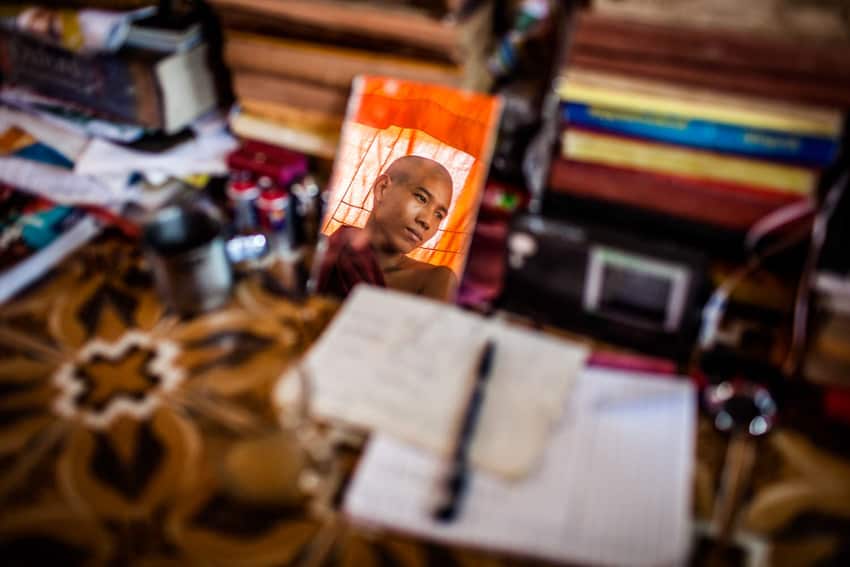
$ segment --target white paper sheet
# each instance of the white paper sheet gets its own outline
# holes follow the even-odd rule
[[[13,125],[25,131],[40,142],[51,147],[74,163],[82,153],[89,141],[88,137],[36,115],[7,107],[0,107],[0,125]]]
[[[474,464],[507,477],[521,477],[534,467],[588,352],[583,346],[487,320],[453,306],[407,294],[366,286],[358,286],[302,364],[312,381],[311,411],[316,415],[391,434],[416,445],[445,455],[454,443],[459,422],[466,405],[482,347],[489,336],[495,338],[496,348],[492,371],[470,455]],[[299,380],[283,377],[275,394],[280,405],[290,404]]]
[[[92,140],[75,164],[75,173],[83,175],[128,174],[139,171],[157,171],[169,176],[179,177],[202,173],[219,174],[227,172],[226,156],[238,146],[236,139],[221,128],[218,132],[205,132],[196,138],[178,145],[168,150],[156,153],[146,152],[126,148],[98,138]]]
[[[77,175],[67,169],[17,157],[0,157],[0,181],[23,191],[38,195],[57,203],[69,204],[111,205],[126,201],[129,197],[127,190],[127,177],[123,174],[95,176]]]
[[[23,88],[6,85],[0,88],[0,101],[18,109],[22,112],[36,120],[41,124],[45,124],[84,140],[80,145],[72,139],[66,140],[49,135],[42,138],[30,131],[32,135],[41,141],[52,145],[72,161],[76,161],[90,137],[101,137],[124,143],[129,143],[137,140],[145,134],[144,127],[126,123],[118,123],[73,112],[75,107],[69,103],[41,95]],[[57,114],[46,109],[60,108],[72,111],[68,114]],[[77,152],[72,156],[64,152],[73,150]]]
[[[588,369],[581,374],[574,395],[568,400],[565,413],[543,457],[542,466],[527,478],[511,483],[482,472],[474,473],[457,521],[444,525],[431,519],[429,511],[443,463],[432,454],[384,435],[374,435],[347,491],[344,508],[353,519],[439,540],[512,552],[553,560],[616,565],[672,565],[680,563],[687,554],[690,537],[690,494],[695,445],[695,396],[690,383],[620,371]]]

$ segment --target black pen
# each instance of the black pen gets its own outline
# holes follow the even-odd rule
[[[445,477],[441,481],[437,504],[433,512],[434,519],[441,522],[450,522],[457,517],[468,480],[468,463],[469,453],[479,415],[485,396],[485,389],[491,374],[495,352],[495,343],[492,339],[488,339],[481,352],[475,379],[475,383],[463,416],[461,426],[452,452],[450,456],[449,468]]]

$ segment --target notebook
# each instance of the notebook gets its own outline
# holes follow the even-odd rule
[[[382,432],[437,454],[446,455],[455,441],[462,416],[474,384],[474,373],[483,344],[492,336],[496,345],[493,367],[471,450],[471,463],[507,478],[520,478],[535,467],[587,355],[587,347],[482,317],[451,305],[399,292],[359,284],[299,367],[309,375],[311,386],[311,412],[317,417]],[[286,377],[279,382],[274,395],[280,407],[296,403],[299,380]]]
[[[681,563],[687,555],[690,537],[690,496],[695,447],[696,403],[691,383],[628,371],[585,369],[579,377],[573,394],[565,402],[565,411],[543,455],[541,466],[521,481],[509,482],[483,471],[473,474],[458,520],[448,524],[435,522],[429,513],[442,467],[439,457],[386,435],[373,436],[347,491],[343,509],[356,522],[383,526],[450,543],[478,546],[551,560],[610,565],[672,565]]]

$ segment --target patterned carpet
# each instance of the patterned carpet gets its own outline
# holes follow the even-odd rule
[[[328,432],[301,423],[290,409],[273,407],[271,391],[289,365],[313,342],[336,311],[336,303],[319,297],[296,303],[277,294],[261,274],[241,278],[230,305],[216,312],[185,321],[165,311],[157,299],[143,258],[130,243],[107,236],[84,249],[19,298],[0,307],[0,556],[4,565],[381,565],[499,565],[529,563],[487,553],[429,544],[410,538],[374,534],[345,526],[343,518],[326,512],[341,483],[327,484],[333,470],[342,483],[356,460],[356,450],[342,451],[331,465],[317,456],[301,433],[320,436]],[[787,432],[780,432],[759,458],[757,492],[744,517],[751,528],[766,534],[776,534],[783,564],[830,564],[828,557],[842,556],[845,521],[829,524],[802,538],[785,529],[814,512],[850,519],[850,466]],[[705,424],[701,424],[695,498],[696,514],[708,517],[724,442]]]

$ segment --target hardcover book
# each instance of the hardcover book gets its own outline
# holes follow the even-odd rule
[[[850,41],[850,22],[847,18],[846,5],[842,0],[750,0],[743,2],[736,0],[593,0],[593,10],[601,14],[618,18],[651,23],[712,29],[728,29],[767,37],[798,38],[822,42]]]
[[[798,135],[775,130],[750,128],[719,122],[685,118],[669,114],[649,112],[638,112],[620,108],[588,105],[568,102],[562,105],[562,120],[567,124],[614,134],[644,138],[649,140],[715,151],[741,154],[761,158],[818,166],[828,166],[836,157],[838,150],[838,140],[833,138]]]
[[[42,43],[35,39],[15,34],[6,34],[0,38],[0,72],[8,83],[29,88],[41,94],[74,103],[104,117],[174,133],[217,104],[211,69],[207,66],[207,46],[202,44],[186,52],[168,55],[132,50],[123,51],[117,54],[83,55]]]
[[[790,40],[785,37],[768,38],[724,29],[697,29],[684,25],[631,21],[590,12],[580,12],[572,45],[583,47],[605,49],[620,53],[642,54],[647,57],[668,58],[682,64],[719,64],[731,72],[759,72],[774,73],[780,76],[802,75],[815,80],[832,80],[843,83],[850,79],[850,62],[845,56],[848,43],[826,44]]]
[[[601,16],[591,13],[583,13],[579,16],[571,41],[569,66],[638,76],[711,88],[724,89],[766,97],[845,107],[850,103],[850,63],[846,56],[847,44],[827,45],[773,38],[762,38],[728,31],[695,29],[682,26],[651,24]]]
[[[771,193],[755,189],[750,190],[702,181],[698,182],[679,176],[661,175],[650,172],[625,169],[604,165],[559,159],[555,159],[551,165],[548,186],[554,191],[597,200],[649,210],[671,216],[738,231],[744,231],[761,218],[780,207],[803,198],[794,194]]]
[[[710,180],[728,184],[759,187],[763,190],[805,196],[814,192],[818,179],[818,172],[814,169],[722,154],[600,133],[570,127],[564,133],[562,139],[562,155],[571,160],[686,177],[696,180]]]
[[[685,85],[640,77],[569,68],[566,74],[560,77],[557,88],[560,98],[565,101],[632,111],[665,114],[688,120],[696,119],[747,127],[836,139],[841,136],[843,125],[843,114],[839,109],[776,100],[757,96],[736,94],[713,87],[697,88]]]
[[[721,64],[694,64],[682,65],[675,61],[639,57],[634,54],[619,54],[604,50],[585,51],[577,49],[570,54],[570,65],[579,68],[636,76],[705,88],[717,88],[750,95],[815,104],[842,107],[850,106],[850,82],[808,80],[798,76],[783,77],[767,74],[729,72]]]
[[[332,159],[339,139],[338,132],[317,128],[311,124],[306,124],[295,119],[277,118],[271,118],[266,115],[255,113],[245,108],[234,110],[229,119],[229,125],[234,134],[244,139],[264,142],[326,159]]]
[[[232,75],[234,91],[239,99],[249,99],[271,103],[281,104],[300,109],[320,112],[329,115],[342,117],[345,112],[349,87],[343,88],[327,86],[289,78],[254,72],[236,70]]]
[[[211,0],[211,4],[218,12],[225,27],[309,41],[395,53],[406,52],[414,56],[422,56],[449,61],[462,62],[486,52],[492,29],[492,3],[488,0],[471,3],[468,10],[435,14],[419,6],[402,2],[380,2],[328,0]]]
[[[486,90],[490,81],[484,65],[483,57],[470,58],[460,63],[433,62],[402,56],[397,54],[334,46],[281,38],[271,37],[232,31],[227,34],[225,46],[225,60],[231,68],[240,70],[298,79],[347,90],[356,76],[365,73],[369,73],[395,77],[400,79],[425,81],[478,90]]]

